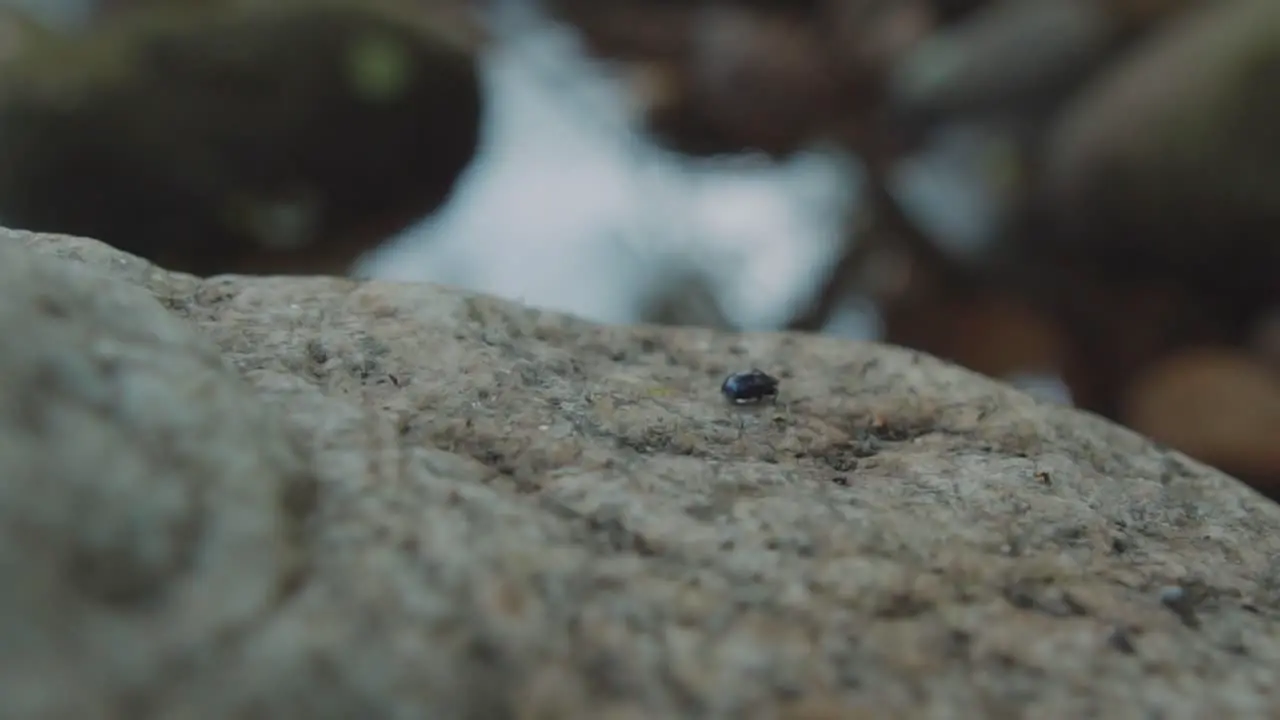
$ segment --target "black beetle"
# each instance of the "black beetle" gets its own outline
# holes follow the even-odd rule
[[[721,391],[724,396],[735,404],[742,404],[762,401],[766,398],[776,399],[778,392],[779,380],[758,369],[753,369],[749,372],[733,374],[727,377],[722,384]]]

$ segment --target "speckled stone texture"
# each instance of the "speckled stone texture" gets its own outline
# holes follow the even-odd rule
[[[1091,416],[1052,406],[933,359],[894,348],[797,335],[606,327],[444,288],[301,278],[198,278],[166,272],[88,239],[0,233],[0,715],[4,718],[607,719],[638,718],[1262,718],[1280,714],[1280,508],[1233,480]],[[783,378],[778,404],[733,408],[718,395],[723,375],[755,365]]]

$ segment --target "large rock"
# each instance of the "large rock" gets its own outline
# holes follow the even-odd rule
[[[97,8],[108,15],[81,33],[58,34],[0,17],[0,218],[9,225],[92,236],[163,265],[204,276],[231,272],[253,274],[344,274],[361,255],[443,205],[478,150],[483,102],[477,58],[484,43],[451,17],[414,0],[124,0],[133,7]]]
[[[1053,130],[1045,163],[1047,197],[1058,232],[1043,236],[1053,263],[1074,262],[1096,274],[1129,282],[1155,278],[1167,285],[1199,291],[1198,302],[1214,311],[1218,323],[1234,330],[1233,342],[1241,342],[1255,323],[1280,297],[1280,134],[1275,131],[1280,115],[1280,3],[1269,0],[1197,3],[1139,44],[1116,67],[1093,83],[1063,113]]]
[[[5,233],[0,239],[0,710],[2,718],[410,718],[1265,717],[1280,700],[1280,509],[1231,479],[1096,418],[1045,404],[954,367],[902,350],[814,337],[606,327],[442,288],[318,279],[195,278],[165,271],[86,239]],[[783,375],[779,405],[743,410],[720,402],[719,376],[755,364]]]

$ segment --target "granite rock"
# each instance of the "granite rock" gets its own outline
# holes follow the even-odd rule
[[[598,325],[444,287],[315,278],[194,277],[165,271],[92,240],[4,231],[0,241],[0,708],[3,718],[525,718],[1268,717],[1280,704],[1280,509],[1233,479],[1088,414],[1038,402],[1005,386],[909,350],[816,337]],[[733,408],[717,394],[722,375],[754,365],[783,379],[778,404]]]

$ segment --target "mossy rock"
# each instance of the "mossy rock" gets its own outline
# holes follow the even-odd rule
[[[340,2],[239,2],[181,5],[130,13],[83,36],[41,40],[0,71],[0,218],[11,225],[97,237],[159,263],[200,275],[233,272],[342,272],[354,258],[393,231],[440,206],[476,151],[481,102],[474,48],[406,3]]]

